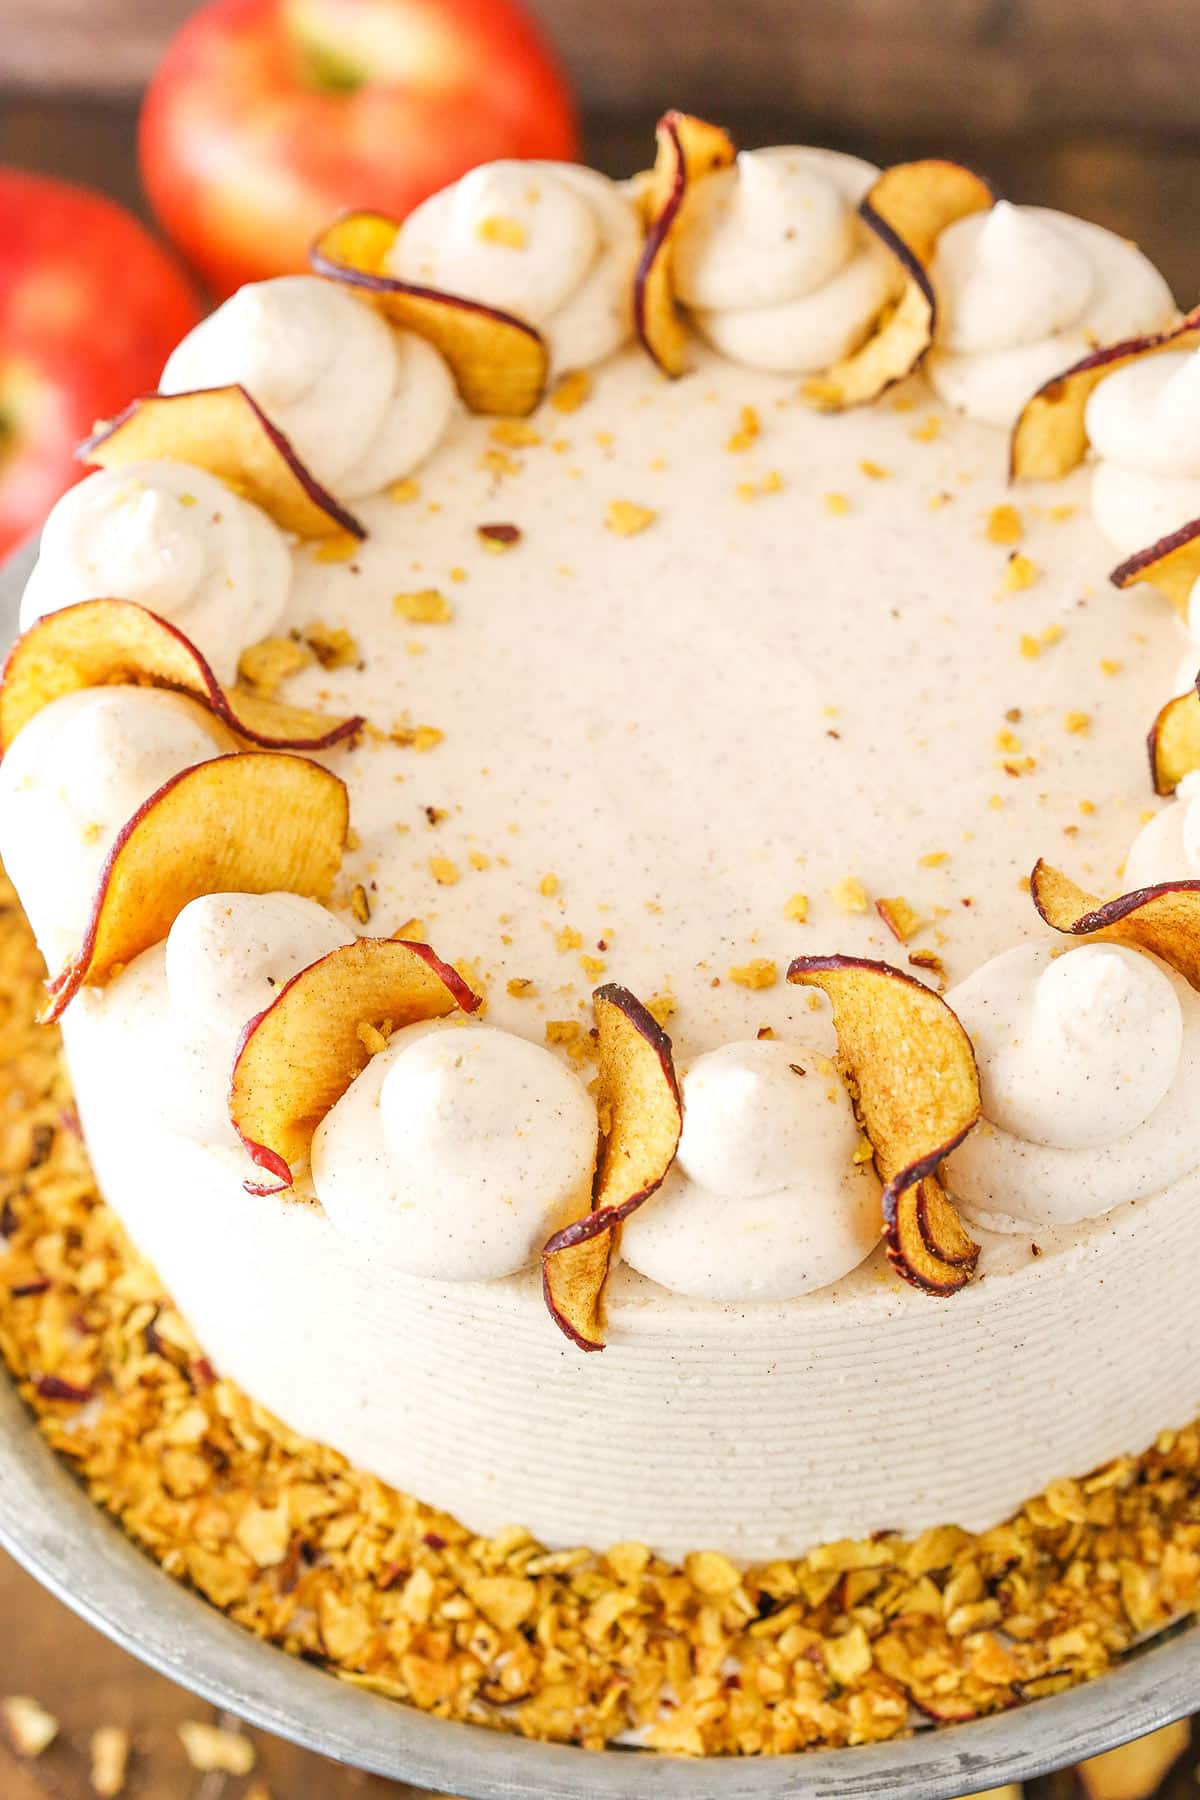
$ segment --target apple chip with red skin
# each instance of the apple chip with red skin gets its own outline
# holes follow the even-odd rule
[[[957,220],[992,207],[996,193],[984,179],[960,164],[940,159],[926,159],[893,165],[880,174],[860,205],[860,215],[897,262],[897,296],[880,316],[867,340],[854,352],[803,385],[804,397],[821,410],[841,410],[872,401],[917,369],[934,342],[938,304],[929,270],[940,233]]]
[[[1143,582],[1153,586],[1167,599],[1181,618],[1186,619],[1192,590],[1200,575],[1200,519],[1190,521],[1145,549],[1134,554],[1113,570],[1109,578],[1114,587],[1124,590]]]
[[[923,983],[886,963],[843,956],[800,957],[789,966],[788,981],[822,990],[831,1003],[840,1056],[882,1181],[883,1233],[889,1262],[906,1281],[928,1293],[946,1296],[968,1282],[980,1253],[936,1177],[937,1167],[964,1139],[982,1115],[979,1079],[971,1040],[948,1004]]]
[[[341,779],[313,761],[281,752],[249,751],[215,757],[175,775],[148,798],[120,831],[105,862],[80,949],[48,985],[51,1001],[45,1019],[56,1020],[83,985],[102,985],[120,967],[166,937],[177,916],[192,899],[219,892],[265,893],[287,891],[324,902],[329,896],[344,852],[349,816],[347,789]]]
[[[266,512],[282,529],[304,539],[320,539],[343,533],[360,540],[367,535],[361,523],[318,483],[295,452],[288,438],[272,423],[243,386],[231,385],[169,395],[151,394],[135,400],[116,417],[99,425],[94,434],[80,445],[76,455],[86,463],[110,469],[151,460],[171,460],[202,468]]]
[[[1123,341],[1095,350],[1039,388],[1024,406],[1013,430],[1010,446],[1010,468],[1013,479],[1056,479],[1081,463],[1088,446],[1085,415],[1089,397],[1106,377],[1131,363],[1166,350],[1187,350],[1200,346],[1200,308],[1196,308],[1169,330]]]
[[[310,264],[316,273],[349,287],[395,326],[412,331],[432,344],[448,363],[463,401],[475,413],[521,417],[530,414],[541,398],[548,377],[549,357],[545,341],[535,327],[511,314],[469,298],[405,282],[386,273],[386,259],[401,227],[398,221],[378,212],[361,211],[344,213],[320,235],[310,250]]]
[[[688,333],[675,301],[671,265],[673,240],[684,216],[688,197],[697,181],[734,162],[737,150],[725,130],[680,111],[668,111],[656,126],[656,162],[646,181],[642,200],[648,231],[634,283],[633,305],[635,329],[640,341],[665,375],[678,378],[687,368]]]
[[[1169,701],[1158,713],[1147,739],[1151,770],[1155,794],[1170,796],[1186,775],[1200,769],[1200,695],[1195,688]]]
[[[8,655],[0,679],[0,755],[6,753],[20,730],[45,706],[76,690],[109,686],[157,687],[184,694],[204,704],[237,738],[261,748],[305,750],[327,749],[356,737],[365,723],[360,716],[334,721],[318,713],[267,700],[237,688],[225,691],[204,656],[178,627],[137,603],[116,598],[82,601],[44,616],[19,638]]]
[[[255,1163],[275,1178],[275,1186],[245,1185],[253,1193],[279,1192],[293,1185],[293,1167],[307,1157],[317,1127],[370,1061],[363,1025],[392,1030],[447,1016],[457,1009],[473,1014],[482,1002],[461,977],[425,944],[398,939],[360,938],[318,960],[293,977],[265,1010],[247,1023],[234,1061],[229,1104],[231,1121]]]
[[[1200,990],[1200,881],[1183,879],[1152,885],[1102,902],[1041,859],[1031,875],[1031,896],[1042,919],[1055,930],[1078,937],[1117,942],[1154,954],[1184,977],[1192,987]]]
[[[626,988],[609,983],[593,995],[597,1032],[598,1090],[600,1141],[590,1210],[555,1233],[542,1249],[543,1293],[552,1318],[567,1337],[583,1351],[604,1349],[603,1294],[622,1225],[660,1186],[674,1160],[681,1134],[683,1113],[670,1039],[643,1005]]]

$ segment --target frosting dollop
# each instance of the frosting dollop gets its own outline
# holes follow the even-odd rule
[[[781,146],[740,153],[734,164],[707,177],[692,189],[671,252],[676,295],[689,307],[698,330],[719,352],[739,363],[781,373],[810,373],[824,369],[859,346],[894,289],[895,273],[890,255],[857,216],[856,208],[879,172],[873,165],[843,153],[804,147]]]
[[[63,495],[45,520],[37,560],[21,600],[20,623],[23,631],[46,614],[87,599],[113,597],[135,601],[177,624],[205,655],[222,682],[233,682],[240,649],[271,632],[284,614],[291,588],[292,564],[285,538],[269,517],[204,470],[168,461],[151,461],[93,473]]]
[[[240,382],[290,441],[295,452],[320,483],[349,500],[373,493],[408,473],[429,455],[444,433],[456,405],[454,383],[448,367],[434,347],[412,332],[394,331],[379,314],[337,284],[311,276],[285,276],[243,286],[186,336],[169,357],[159,384],[164,394]]]
[[[1162,351],[1125,365],[1099,383],[1088,400],[1085,418],[1088,437],[1098,461],[1092,479],[1092,510],[1100,530],[1122,555],[1144,548],[1200,514],[1200,352]]]
[[[1052,210],[999,201],[991,209],[956,220],[939,235],[931,272],[939,303],[938,340],[925,365],[933,387],[947,403],[984,422],[1009,428],[1033,391],[1098,345],[1161,328],[1175,316],[1174,301],[1162,276],[1136,246],[1098,225]]]
[[[1142,828],[1132,843],[1125,864],[1123,886],[1128,891],[1179,879],[1200,880],[1200,770],[1184,776],[1175,791],[1174,802],[1155,815]]]
[[[322,1121],[312,1144],[312,1178],[317,1195],[333,1225],[369,1255],[412,1274],[445,1281],[495,1280],[530,1264],[553,1229],[587,1206],[594,1166],[597,1134],[596,1107],[580,1080],[549,1051],[525,1039],[491,1027],[438,1021],[399,1030]]]
[[[1194,1104],[1195,1083],[1200,1072],[1200,1002],[1185,982],[1151,957],[1121,945],[1092,942],[1058,953],[1045,944],[1021,945],[986,963],[946,996],[972,1039],[979,1063],[984,1119],[947,1162],[947,1182],[953,1194],[980,1224],[999,1230],[1074,1223],[1164,1188],[1200,1164],[1200,1117]]]
[[[268,1006],[292,975],[352,939],[352,933],[321,904],[290,892],[260,894],[223,893],[204,896],[189,903],[178,915],[165,942],[148,949],[102,991],[84,994],[85,1005],[110,1009],[125,1022],[122,1039],[130,1075],[146,1105],[168,1130],[211,1147],[240,1148],[228,1111],[230,1077],[240,1036],[247,1022]]]
[[[766,1039],[731,1043],[697,1058],[683,1079],[684,1125],[676,1161],[658,1193],[625,1223],[621,1253],[632,1268],[674,1292],[704,1300],[735,1302],[788,1299],[832,1283],[864,1261],[879,1240],[879,1186],[869,1167],[854,1158],[861,1141],[845,1087],[829,1057],[794,1042]]]
[[[574,165],[542,161],[501,161],[483,165],[420,204],[403,223],[387,257],[387,271],[396,278],[460,295],[511,314],[536,327],[547,341],[553,371],[586,368],[615,353],[632,334],[632,285],[643,242],[637,210],[619,186],[597,171]]]
[[[119,831],[150,795],[175,774],[234,746],[207,710],[187,697],[160,690],[114,687],[78,690],[54,700],[28,721],[0,763],[0,854],[51,966],[79,947],[105,860]]]

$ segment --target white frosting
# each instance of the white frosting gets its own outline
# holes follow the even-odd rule
[[[78,949],[105,860],[119,831],[151,794],[178,772],[233,746],[205,708],[183,696],[160,690],[116,687],[78,690],[54,700],[30,719],[0,763],[0,833],[4,862],[51,967]]]
[[[291,582],[291,561],[285,539],[269,517],[204,470],[163,459],[95,472],[67,491],[51,511],[43,528],[38,558],[22,597],[19,622],[23,631],[45,614],[90,598],[119,598],[135,601],[177,624],[207,657],[222,682],[233,682],[241,648],[272,632],[287,606]]]
[[[1200,514],[1200,355],[1196,351],[1162,351],[1125,365],[1103,380],[1089,398],[1085,417],[1088,437],[1098,462],[1093,475],[1092,510],[1101,532],[1123,555],[1142,549]]]
[[[250,1019],[266,1007],[295,973],[352,939],[345,926],[317,902],[282,891],[265,895],[215,894],[195,899],[180,912],[166,940],[140,955],[102,991],[86,990],[77,1002],[108,1018],[117,1014],[128,1021],[123,1037],[129,1075],[144,1105],[171,1131],[205,1145],[235,1149],[240,1145],[228,1113],[230,1076],[241,1032]]]
[[[935,390],[949,404],[982,421],[1009,428],[1034,390],[1100,344],[1159,329],[1174,317],[1174,301],[1162,277],[1137,247],[1100,226],[1051,210],[999,201],[991,209],[957,220],[940,233],[931,271],[939,302],[938,341],[925,366]]]
[[[456,407],[453,379],[440,354],[414,333],[394,331],[375,310],[335,283],[297,274],[243,286],[185,337],[166,362],[159,388],[166,394],[240,382],[285,435],[314,478],[347,500],[375,492],[418,466],[439,442]]]
[[[333,1226],[367,1255],[408,1273],[445,1281],[488,1280],[509,1274],[533,1262],[551,1231],[586,1207],[595,1162],[597,1125],[595,1105],[578,1078],[547,1050],[522,1038],[483,1025],[440,1022],[400,1030],[343,1095],[319,1127],[312,1147],[312,1183]]]
[[[387,272],[399,279],[457,294],[509,313],[536,327],[546,339],[554,371],[592,366],[618,350],[632,334],[632,285],[643,242],[637,208],[616,184],[596,171],[566,163],[502,161],[480,166],[415,209],[403,223],[386,260]]]
[[[853,1160],[861,1141],[844,1084],[830,1058],[804,1045],[778,1040],[751,1040],[729,1044],[698,1058],[683,1079],[684,1125],[677,1159],[661,1190],[626,1222],[621,1242],[625,1262],[669,1290],[700,1299],[723,1301],[781,1300],[826,1286],[854,1269],[875,1248],[879,1237],[879,1187],[869,1167]]]
[[[1200,879],[1200,771],[1185,775],[1175,791],[1174,801],[1148,821],[1133,841],[1125,863],[1122,886],[1128,891],[1180,879]]]
[[[1156,1193],[1200,1165],[1200,1115],[1194,1103],[1200,1075],[1200,1001],[1180,978],[1146,955],[1123,946],[1095,942],[1056,954],[1045,944],[1022,945],[989,961],[946,996],[974,1043],[980,1069],[985,1119],[947,1163],[948,1186],[972,1216],[996,1230],[1023,1230],[1032,1225],[1070,1223],[1099,1215],[1119,1203]]]
[[[896,275],[890,255],[857,216],[856,208],[879,172],[870,164],[836,151],[784,146],[740,153],[735,164],[706,178],[691,189],[671,253],[677,295],[690,308],[698,330],[721,353],[739,363],[783,373],[806,373],[822,370],[860,345],[893,289]]]

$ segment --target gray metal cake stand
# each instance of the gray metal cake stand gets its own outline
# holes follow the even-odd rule
[[[255,1638],[162,1572],[87,1495],[68,1467],[49,1450],[11,1383],[0,1375],[0,1543],[62,1601],[132,1654],[183,1685],[251,1723],[345,1763],[473,1800],[860,1800],[946,1800],[1055,1769],[1123,1742],[1200,1708],[1200,1624],[1179,1628],[1093,1683],[991,1718],[923,1733],[900,1742],[772,1759],[684,1760],[623,1751],[597,1753],[540,1743],[435,1718],[345,1684]],[[24,552],[0,572],[0,643],[13,634],[19,590],[33,558]]]

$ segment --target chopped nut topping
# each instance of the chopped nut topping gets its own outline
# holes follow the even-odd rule
[[[858,466],[861,473],[868,478],[874,480],[881,480],[888,479],[891,475],[891,470],[870,459],[861,459]]]
[[[737,985],[753,990],[765,989],[775,985],[778,979],[778,966],[773,960],[766,958],[758,958],[741,965],[731,966],[728,971],[729,979]]]
[[[430,857],[428,866],[437,884],[447,886],[456,884],[461,878],[461,873],[457,865],[451,858],[441,854]]]
[[[852,876],[846,876],[837,881],[830,890],[830,896],[839,909],[848,913],[866,913],[869,906],[869,899],[866,890],[861,881]]]
[[[1063,722],[1065,730],[1071,734],[1080,735],[1085,734],[1089,731],[1091,724],[1091,717],[1087,712],[1072,710],[1065,715]]]
[[[388,498],[397,504],[407,504],[416,500],[420,494],[420,485],[414,478],[408,477],[393,482],[386,490]]]
[[[310,664],[312,655],[303,645],[288,637],[271,637],[249,647],[242,653],[239,663],[239,678],[264,699],[274,698],[284,681]]]
[[[350,632],[343,628],[332,628],[315,622],[304,628],[303,639],[323,668],[329,670],[355,665],[359,660],[359,652],[357,644]]]
[[[388,735],[390,740],[400,746],[414,749],[419,753],[429,752],[444,740],[444,733],[438,728],[427,725],[412,727],[400,724],[392,728]]]
[[[741,407],[738,427],[727,440],[725,448],[730,452],[739,453],[748,450],[760,436],[761,424],[757,410],[751,405]]]
[[[556,935],[555,942],[557,951],[564,953],[581,948],[583,941],[582,934],[576,929],[565,925]]]
[[[536,993],[536,983],[530,978],[512,978],[507,983],[506,991],[513,998],[532,998]]]
[[[1004,593],[1024,590],[1030,588],[1038,579],[1040,572],[1038,565],[1022,552],[1014,550],[1007,562],[1001,588]]]
[[[199,1773],[217,1772],[240,1776],[250,1773],[255,1764],[256,1754],[253,1742],[240,1731],[231,1730],[202,1721],[186,1720],[179,1724],[178,1731],[188,1762]]]
[[[360,547],[359,540],[347,532],[340,532],[317,541],[314,550],[315,561],[324,564],[351,562]]]
[[[32,1697],[16,1695],[0,1698],[0,1723],[16,1754],[31,1760],[41,1755],[58,1736],[59,1721]]]
[[[549,395],[549,404],[560,413],[567,414],[576,412],[591,395],[593,385],[591,375],[585,370],[578,370],[564,375]]]
[[[893,935],[903,945],[919,930],[924,922],[919,914],[904,897],[878,898],[875,903],[877,912]]]
[[[605,971],[607,966],[604,958],[585,953],[579,959],[581,968],[589,980],[597,981]]]
[[[369,921],[371,914],[370,905],[365,888],[362,883],[357,883],[352,890],[350,905],[353,916],[360,924],[365,924]]]
[[[539,886],[539,891],[543,896],[550,897],[558,893],[559,889],[559,877],[553,873],[548,873],[542,877]]]
[[[400,593],[393,596],[393,610],[399,616],[412,623],[427,623],[438,624],[447,622],[453,617],[453,609],[448,599],[436,589],[425,589],[410,593]]]
[[[784,907],[784,913],[785,917],[795,922],[804,923],[808,921],[809,915],[809,899],[806,893],[798,892],[790,896]]]
[[[652,996],[646,1003],[647,1009],[659,1025],[664,1027],[677,1010],[677,1003],[672,993],[662,992]]]
[[[581,1062],[589,1059],[595,1055],[595,1046],[591,1032],[577,1020],[551,1021],[545,1024],[545,1037],[548,1044],[564,1048],[572,1061]]]
[[[476,528],[477,535],[483,548],[494,554],[501,554],[514,547],[520,541],[522,534],[517,525],[502,523],[482,524]]]
[[[90,1784],[93,1792],[103,1800],[115,1800],[124,1791],[131,1749],[130,1733],[125,1729],[117,1726],[103,1726],[93,1731],[90,1742]]]
[[[1012,546],[1021,542],[1024,530],[1022,517],[1017,507],[1008,503],[995,505],[987,517],[986,534],[989,540],[995,544]]]
[[[657,511],[627,500],[613,500],[607,507],[605,521],[607,528],[618,536],[629,536],[636,535],[647,529],[657,518]]]
[[[844,516],[852,510],[852,503],[846,494],[834,491],[825,493],[823,497],[823,504],[826,512],[834,516]]]
[[[527,243],[527,232],[520,221],[507,215],[490,215],[479,220],[476,227],[476,235],[484,242],[505,248],[519,250],[525,248]]]

